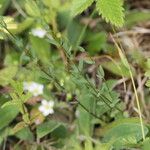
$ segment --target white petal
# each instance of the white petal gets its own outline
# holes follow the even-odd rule
[[[39,89],[42,90],[44,89],[44,85],[40,84],[39,85]]]
[[[37,90],[40,96],[41,93],[42,95],[43,93],[43,86],[42,88],[41,86],[37,88]]]
[[[33,82],[29,84],[28,89],[31,93],[35,90],[36,86],[37,85]]]
[[[33,35],[38,37],[41,38],[42,38],[46,35],[46,31],[43,29],[39,29],[41,28],[37,29],[39,28],[35,29],[34,29],[31,31]]]
[[[48,101],[44,99],[41,101],[42,105],[46,106],[44,105],[48,105]]]
[[[49,114],[53,114],[54,112],[54,110],[53,109],[49,109]]]
[[[29,83],[28,82],[24,82],[23,84],[23,88],[24,90],[28,90],[29,86]]]
[[[30,83],[30,85],[28,87],[28,91],[34,95],[32,96],[37,96],[43,94],[44,85],[34,82]]]
[[[41,105],[39,108],[39,111],[44,112],[45,111],[45,107]]]
[[[44,116],[46,116],[50,114],[51,113],[47,110],[46,110],[42,112]]]
[[[54,101],[49,101],[48,104],[51,108],[52,107],[54,106]]]

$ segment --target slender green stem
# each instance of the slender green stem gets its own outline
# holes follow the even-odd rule
[[[131,78],[134,91],[137,105],[138,109],[139,119],[140,119],[141,129],[143,140],[145,140],[145,136],[144,129],[143,121],[141,111],[140,104],[137,92],[135,85],[135,84],[131,70],[130,68],[129,70],[130,76]]]
[[[144,127],[142,116],[140,105],[140,104],[136,88],[133,76],[131,69],[131,68],[127,59],[124,53],[123,54],[123,49],[121,44],[120,41],[118,46],[118,44],[115,40],[111,34],[111,39],[112,37],[113,41],[115,44],[117,48],[119,54],[122,61],[125,66],[129,71],[130,76],[132,83],[135,95],[137,105],[138,109],[138,113],[140,121],[141,126],[141,130],[143,139],[144,142],[145,138]],[[116,33],[115,29],[113,28],[114,33]]]

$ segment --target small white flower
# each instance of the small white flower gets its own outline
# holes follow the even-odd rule
[[[76,118],[79,118],[80,114],[80,111],[78,110],[76,110],[75,113]]]
[[[44,99],[43,99],[41,103],[41,106],[39,107],[39,111],[43,113],[42,114],[45,116],[49,116],[47,115],[52,114],[54,113],[53,106],[54,108],[54,102],[52,101],[48,101]]]
[[[34,82],[24,82],[23,85],[24,90],[27,91],[28,91],[34,95],[32,96],[37,96],[43,94],[44,85]]]
[[[37,29],[32,29],[31,33],[35,36],[40,37],[38,38],[43,38],[46,34],[46,30],[39,28],[35,28]]]

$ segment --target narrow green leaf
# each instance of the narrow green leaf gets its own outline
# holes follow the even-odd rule
[[[93,2],[93,0],[74,0],[72,6],[72,10],[71,8],[72,12],[72,16],[75,16],[81,13],[89,7]]]
[[[99,66],[98,71],[99,76],[102,78],[104,78],[105,74],[103,69],[102,66]]]

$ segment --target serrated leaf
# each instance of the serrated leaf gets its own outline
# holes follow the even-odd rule
[[[122,6],[123,4],[122,0],[96,0],[96,7],[100,15],[102,15],[102,17],[107,21],[105,22],[109,22],[114,25],[118,27],[119,27],[123,26],[124,20],[124,15],[123,10],[124,10]]]
[[[74,0],[72,6],[72,16],[75,16],[81,13],[89,7],[93,2],[93,0]]]

